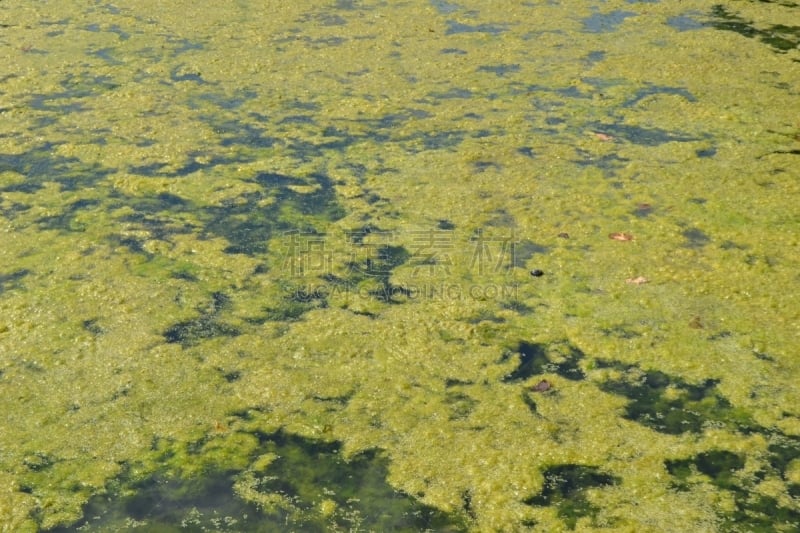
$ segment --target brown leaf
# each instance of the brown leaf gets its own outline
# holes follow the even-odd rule
[[[547,380],[543,379],[529,389],[532,391],[537,392],[546,392],[552,388],[552,384]]]
[[[620,241],[630,241],[634,239],[633,235],[628,233],[620,232],[613,232],[608,235],[610,239]]]

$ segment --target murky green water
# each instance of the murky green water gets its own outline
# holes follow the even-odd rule
[[[265,531],[564,531],[795,531],[800,520],[800,175],[800,9],[794,2],[618,1],[596,2],[215,2],[0,2],[0,412],[0,522],[4,531]]]

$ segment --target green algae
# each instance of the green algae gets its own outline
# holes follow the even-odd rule
[[[132,527],[141,519],[168,529],[184,518],[194,526],[238,530],[257,507],[298,527],[380,529],[403,519],[410,529],[467,525],[471,530],[790,530],[798,515],[799,461],[797,247],[797,94],[796,5],[745,1],[724,9],[709,2],[613,2],[599,4],[359,3],[264,5],[228,1],[187,17],[191,4],[2,5],[6,73],[0,73],[0,258],[0,404],[8,419],[0,440],[0,521],[5,529],[27,531],[79,525],[96,513]],[[147,516],[124,506],[157,495],[182,506],[182,515]],[[407,521],[411,499],[442,522]],[[342,480],[368,463],[371,477]],[[607,238],[624,230],[635,237],[627,243]],[[339,467],[317,467],[335,451]],[[215,490],[228,499],[198,502]],[[544,394],[534,389],[541,379],[553,384]]]

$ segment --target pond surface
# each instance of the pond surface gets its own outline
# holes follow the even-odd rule
[[[4,531],[423,531],[796,531],[800,515],[800,87],[800,7],[794,2],[621,1],[509,2],[446,1],[218,2],[144,2],[0,2],[0,412],[0,522]]]

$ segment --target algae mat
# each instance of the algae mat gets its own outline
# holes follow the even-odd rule
[[[795,531],[800,518],[800,275],[800,8],[794,2],[533,2],[421,1],[251,2],[14,2],[0,1],[0,395],[0,520],[3,530],[380,531]]]

